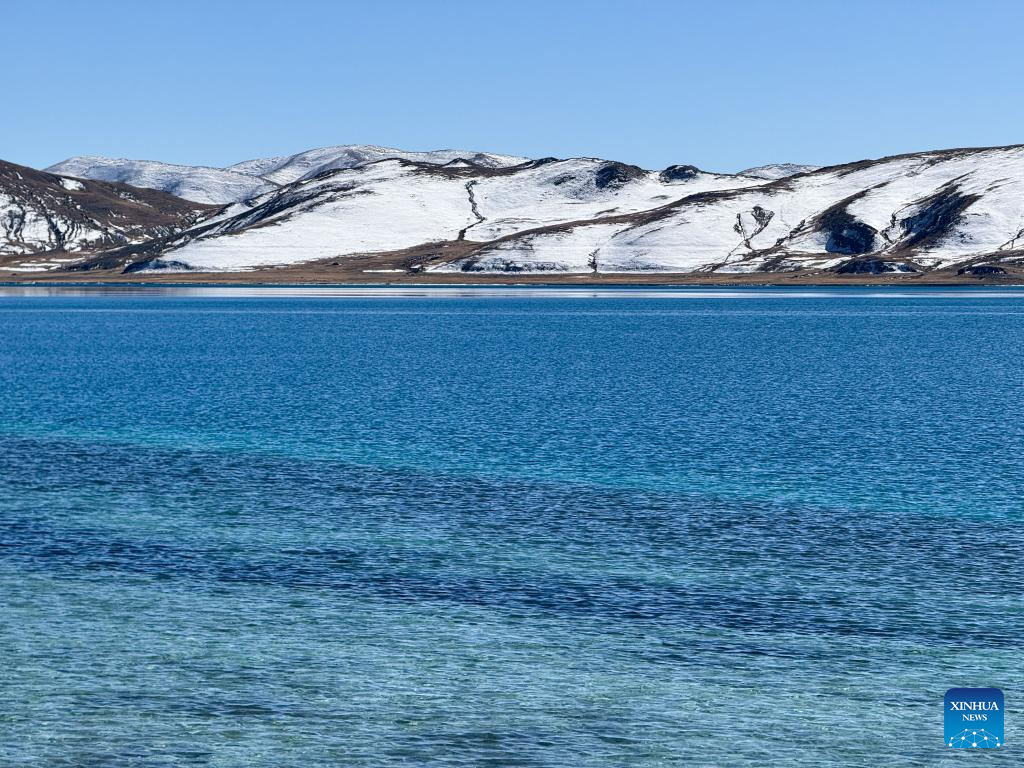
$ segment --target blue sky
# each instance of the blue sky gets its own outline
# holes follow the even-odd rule
[[[223,1],[73,2],[38,1],[3,5],[4,60],[0,158],[39,167],[76,154],[97,154],[215,165],[339,143],[373,143],[413,149],[456,147],[538,156],[598,155],[656,168],[682,162],[724,172],[776,161],[825,164],[930,148],[1024,143],[1023,54],[1018,44],[1024,2],[773,0],[585,2],[477,0],[473,2],[405,2]]]

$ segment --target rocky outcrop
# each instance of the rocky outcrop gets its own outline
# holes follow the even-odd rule
[[[695,178],[701,173],[700,169],[692,165],[670,165],[659,173],[659,179],[663,182],[667,183],[683,181],[687,181]]]
[[[644,178],[647,172],[636,166],[615,162],[608,162],[601,165],[595,172],[594,178],[595,186],[599,189],[614,189],[622,186],[633,180]]]

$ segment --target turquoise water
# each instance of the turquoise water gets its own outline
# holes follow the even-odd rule
[[[964,756],[942,745],[943,693],[954,686],[1003,688],[1008,702],[1006,748],[986,752],[987,761],[1018,765],[1021,736],[1024,539],[1024,291],[1008,290],[320,290],[167,289],[38,291],[9,288],[0,299],[0,766],[669,766],[951,765]]]

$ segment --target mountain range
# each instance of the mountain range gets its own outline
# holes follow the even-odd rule
[[[693,275],[714,278],[881,276],[898,278],[989,277],[1015,279],[1024,269],[1024,147],[937,150],[820,168],[782,163],[725,175],[679,164],[658,171],[597,158],[531,158],[455,150],[410,152],[382,147],[343,145],[215,168],[85,156],[71,158],[41,171],[0,162],[0,275],[66,274],[257,273],[262,281],[300,271],[330,280],[356,275],[425,275],[442,279],[503,274],[553,276]]]

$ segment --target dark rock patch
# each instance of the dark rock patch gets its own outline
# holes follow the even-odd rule
[[[194,269],[187,264],[176,260],[154,259],[151,260],[138,262],[127,265],[123,271],[124,275],[148,270],[151,271],[194,271]]]
[[[595,184],[598,189],[618,188],[633,180],[644,177],[647,173],[639,167],[617,162],[606,162],[599,167],[595,173]]]
[[[659,179],[665,183],[690,180],[696,177],[701,173],[700,169],[692,165],[672,165],[659,172]]]
[[[774,216],[774,212],[766,209],[759,205],[755,205],[750,212],[758,226],[758,233],[766,227]]]
[[[967,266],[959,269],[956,274],[959,276],[989,276],[1006,275],[1006,269],[993,265],[983,264]]]
[[[469,159],[458,157],[460,158],[455,158],[443,164],[442,167],[463,167],[467,166],[474,167],[481,167],[478,162]]]
[[[867,253],[873,250],[875,236],[878,232],[873,227],[857,219],[846,211],[844,207],[837,206],[826,211],[819,219],[819,229],[826,234],[826,251],[830,253],[847,254],[851,255]]]
[[[957,191],[955,187],[947,186],[937,194],[924,200],[919,212],[902,220],[900,224],[906,236],[901,246],[908,248],[924,245],[946,234],[959,220],[963,211],[979,198],[977,195],[963,194]]]
[[[901,273],[911,273],[919,271],[911,265],[901,262],[891,262],[878,259],[855,259],[839,265],[834,271],[838,274],[870,274]]]
[[[567,272],[565,266],[556,262],[538,262],[526,264],[517,262],[510,259],[488,262],[485,267],[475,262],[468,262],[459,267],[463,273],[487,272],[520,273],[555,272]]]

